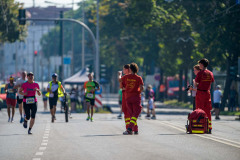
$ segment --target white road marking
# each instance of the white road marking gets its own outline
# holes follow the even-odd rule
[[[39,150],[42,151],[46,150],[46,147],[40,147]]]
[[[48,140],[44,140],[41,142],[46,143],[48,142]]]
[[[47,146],[47,143],[41,143],[42,146]]]
[[[41,160],[41,158],[34,158],[31,160]]]
[[[43,155],[43,152],[36,152],[35,156],[36,155],[41,156]]]
[[[48,137],[46,136],[44,136],[43,139],[48,139]]]
[[[206,135],[196,134],[192,134],[192,135],[207,139],[211,139],[210,140],[225,144],[231,146],[238,148],[240,148],[240,146],[238,145],[237,145],[229,143],[230,142],[232,142],[233,143],[233,142],[233,141],[225,139],[219,137]],[[162,124],[172,128],[176,129],[180,131],[186,132],[187,131],[181,128],[178,127],[180,126],[174,126],[174,124],[164,121],[161,121],[163,122],[159,122]],[[226,141],[230,141],[228,142],[224,142]],[[237,142],[234,142],[235,143],[238,144]],[[216,138],[218,139],[213,139]],[[225,141],[223,141],[224,139]],[[212,137],[214,138],[211,138]],[[221,139],[223,140],[220,140]]]

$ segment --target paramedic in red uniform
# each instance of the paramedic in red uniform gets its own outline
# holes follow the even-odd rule
[[[135,133],[133,134],[138,134],[137,118],[141,112],[142,107],[141,104],[141,93],[143,90],[143,81],[141,77],[137,75],[139,68],[138,70],[138,65],[135,63],[131,63],[130,66],[130,70],[131,74],[127,75],[126,75],[122,78],[122,82],[125,87],[126,99],[127,107],[129,115],[130,113],[131,120],[129,125],[127,131],[122,134],[126,135],[131,135],[133,131]]]
[[[127,64],[123,66],[123,72],[124,76],[122,78],[122,74],[120,70],[119,75],[120,88],[122,88],[122,111],[124,114],[124,116],[126,128],[126,131],[130,123],[130,116],[128,112],[126,101],[126,99],[125,86],[123,86],[122,79],[125,76],[129,74],[130,74],[130,66],[131,65]]]
[[[199,108],[205,111],[208,117],[209,123],[209,132],[210,134],[212,129],[211,116],[211,111],[212,107],[211,102],[211,95],[210,93],[211,83],[215,81],[214,80],[213,74],[211,71],[207,70],[207,65],[208,67],[209,61],[205,58],[198,61],[201,71],[198,73],[195,79],[195,81],[197,84],[196,102],[196,109]]]

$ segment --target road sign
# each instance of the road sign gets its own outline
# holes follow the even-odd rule
[[[63,61],[64,63],[64,64],[68,65],[71,64],[71,58],[69,57],[64,57]]]

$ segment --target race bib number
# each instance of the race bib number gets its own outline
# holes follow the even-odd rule
[[[13,89],[8,89],[8,93],[14,93]]]
[[[86,97],[89,98],[93,98],[93,94],[91,93],[87,93]]]
[[[35,103],[35,98],[33,97],[28,97],[30,98],[26,98],[26,104],[31,104]]]

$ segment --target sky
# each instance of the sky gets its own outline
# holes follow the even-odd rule
[[[24,7],[26,8],[34,6],[33,5],[33,1],[35,1],[35,7],[44,7],[56,5],[56,7],[63,7],[63,6],[71,8],[72,7],[72,3],[76,3],[81,1],[83,0],[14,0],[17,2],[24,3]],[[44,1],[54,2],[52,3],[56,3],[59,5],[47,3]],[[74,10],[78,8],[77,4],[74,4]]]

